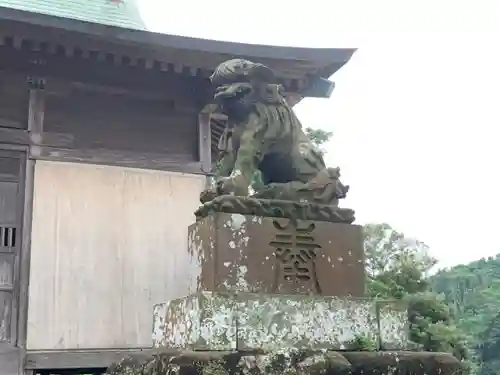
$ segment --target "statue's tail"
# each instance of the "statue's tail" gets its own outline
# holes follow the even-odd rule
[[[340,172],[339,168],[325,168],[317,174],[314,178],[304,185],[303,190],[312,191],[314,200],[318,203],[334,205],[337,205],[339,200],[345,198],[350,186],[342,184],[340,180]]]

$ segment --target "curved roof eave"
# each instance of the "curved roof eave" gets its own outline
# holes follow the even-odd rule
[[[201,51],[220,54],[238,56],[248,56],[267,59],[294,60],[322,63],[323,68],[329,65],[341,67],[349,60],[356,50],[351,48],[311,48],[276,46],[228,42],[164,34],[143,30],[123,28],[50,15],[25,11],[0,6],[0,19],[71,31],[126,44],[139,44],[144,46],[173,48],[187,50]]]

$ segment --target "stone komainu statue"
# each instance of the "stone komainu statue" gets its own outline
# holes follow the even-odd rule
[[[331,205],[338,205],[338,199],[344,198],[348,188],[339,182],[339,168],[327,168],[320,152],[304,133],[300,121],[285,100],[282,86],[275,83],[275,76],[272,70],[264,65],[241,59],[233,59],[220,64],[210,78],[215,88],[214,98],[219,111],[227,115],[228,123],[219,143],[221,154],[216,175],[216,188],[203,192],[200,200],[204,203],[220,195],[248,196],[251,183],[256,172],[260,170],[264,186],[252,194],[252,198],[289,200]]]

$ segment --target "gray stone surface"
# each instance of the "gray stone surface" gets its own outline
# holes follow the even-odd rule
[[[326,297],[320,296],[237,293],[238,294],[204,292],[155,306],[154,313],[153,344],[158,348],[174,348],[196,350],[247,350],[258,349],[269,351],[285,348],[301,350],[315,350],[324,349],[337,350],[358,349],[361,342],[375,349],[388,346],[392,349],[404,349],[407,342],[407,316],[401,306],[385,302],[379,305],[371,299]]]
[[[380,338],[380,347],[384,350],[398,350],[405,349],[410,347],[409,336],[408,337],[409,327],[407,306],[403,303],[399,301],[376,301],[377,311],[377,318],[379,322]]]

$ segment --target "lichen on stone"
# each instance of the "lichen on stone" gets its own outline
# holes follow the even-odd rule
[[[254,350],[275,351],[282,348],[308,350],[328,349],[333,350],[350,350],[362,344],[367,348],[378,347],[380,332],[375,301],[368,299],[326,297],[307,295],[286,295],[242,293],[213,293],[205,292],[170,302],[165,311],[165,324],[161,324],[161,316],[155,315],[155,347],[206,350]],[[360,343],[360,336],[364,340]]]
[[[380,344],[382,348],[387,350],[410,349],[409,334],[409,326],[407,305],[399,301],[376,301],[377,307],[377,318],[379,323],[380,335]]]
[[[260,348],[272,351],[281,348],[314,349],[346,349],[346,344],[353,340],[356,334],[363,334],[376,340],[378,339],[376,316],[374,305],[368,301],[336,298],[332,297],[303,296],[255,295],[246,294],[238,296],[238,326],[239,348],[244,349]]]

